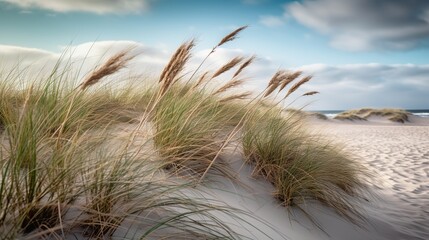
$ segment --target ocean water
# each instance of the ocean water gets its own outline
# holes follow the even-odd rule
[[[429,109],[406,109],[406,111],[410,112],[414,115],[422,117],[428,117],[429,119]],[[317,112],[321,113],[330,118],[332,118],[336,116],[338,114],[345,111],[346,110],[322,110],[320,111],[311,111],[313,112]]]

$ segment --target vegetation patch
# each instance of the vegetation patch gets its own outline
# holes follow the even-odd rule
[[[361,120],[366,121],[369,117],[374,116],[384,117],[385,118],[393,122],[404,123],[409,121],[408,116],[412,114],[402,109],[380,109],[362,108],[364,109],[352,110],[346,111],[338,114],[338,115],[334,117],[334,119],[343,120]]]
[[[189,40],[179,47],[153,86],[136,87],[133,83],[127,86],[99,85],[104,78],[122,70],[133,57],[128,50],[118,52],[81,80],[68,78],[74,75],[55,67],[50,75],[33,82],[22,82],[13,74],[0,75],[0,124],[1,130],[0,161],[0,239],[33,238],[65,238],[76,235],[83,238],[176,239],[238,239],[243,238],[219,216],[226,216],[238,226],[247,226],[249,232],[261,230],[245,220],[252,214],[232,208],[213,199],[199,197],[195,185],[205,183],[213,175],[233,179],[234,175],[227,161],[222,158],[223,149],[233,142],[241,143],[244,161],[253,166],[255,175],[263,176],[276,187],[274,195],[285,206],[298,205],[309,199],[320,201],[351,220],[359,213],[346,196],[358,196],[363,188],[361,176],[365,172],[355,160],[333,144],[305,132],[301,115],[293,111],[285,112],[281,106],[304,84],[311,80],[311,76],[302,76],[302,72],[281,70],[274,74],[264,91],[259,94],[232,90],[245,83],[242,73],[256,58],[236,56],[213,71],[199,72],[205,60],[191,73],[182,73],[190,58],[194,42]],[[233,40],[246,27],[241,27],[227,35],[208,53],[206,59],[216,52],[217,48]],[[230,76],[221,86],[210,88],[210,84],[224,76]],[[310,96],[318,93],[313,90],[300,96]],[[126,129],[119,134],[117,129]],[[192,190],[195,194],[187,195]]]

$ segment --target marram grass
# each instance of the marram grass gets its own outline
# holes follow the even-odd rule
[[[361,216],[355,206],[349,202],[349,196],[359,197],[364,189],[365,183],[362,179],[366,175],[366,171],[353,157],[326,140],[312,136],[306,132],[302,122],[304,116],[293,112],[283,112],[279,109],[274,108],[264,111],[255,110],[244,123],[242,141],[244,154],[246,161],[255,167],[254,174],[262,176],[274,185],[276,189],[274,195],[285,207],[304,203],[308,200],[317,200],[334,209],[340,214],[352,220],[358,220]]]
[[[126,51],[116,54],[82,80],[74,79],[75,75],[56,66],[50,75],[33,81],[19,82],[23,77],[15,70],[0,75],[0,168],[0,239],[33,238],[65,239],[74,237],[104,239],[114,238],[129,239],[245,239],[223,220],[222,215],[253,232],[260,230],[245,219],[259,217],[228,206],[215,200],[197,196],[195,184],[203,184],[214,175],[236,180],[223,151],[230,143],[242,142],[244,162],[253,165],[255,175],[263,176],[277,188],[273,194],[284,206],[295,205],[308,200],[318,200],[347,217],[359,216],[357,210],[348,200],[347,196],[358,196],[363,187],[360,175],[364,173],[355,160],[331,143],[314,137],[303,131],[303,120],[296,115],[284,113],[278,106],[312,78],[299,72],[277,71],[263,92],[255,95],[248,92],[231,92],[246,82],[242,75],[256,57],[237,57],[213,71],[199,72],[205,60],[189,75],[181,73],[192,56],[193,40],[179,47],[155,84],[144,81],[118,85],[114,82],[99,87],[105,77],[122,70],[133,57]],[[225,36],[204,59],[216,53],[217,48],[235,39],[245,26]],[[232,77],[216,89],[205,88],[208,82],[220,78],[234,69]],[[265,104],[272,95],[284,95],[280,102]],[[195,192],[190,196],[186,193],[191,190]]]

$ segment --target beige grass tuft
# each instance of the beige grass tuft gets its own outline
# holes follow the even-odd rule
[[[195,45],[194,40],[190,40],[190,41],[183,43],[176,51],[173,55],[169,62],[162,72],[160,76],[159,82],[161,83],[160,93],[163,94],[167,91],[172,84],[174,80],[177,76],[183,69],[185,65],[191,57],[191,50]]]
[[[240,79],[234,79],[228,82],[213,93],[213,95],[215,95],[219,94],[223,92],[225,92],[230,89],[241,85],[244,83],[244,80]]]
[[[100,81],[101,79],[118,71],[125,67],[127,63],[135,57],[136,56],[126,56],[129,52],[129,50],[125,50],[116,54],[110,58],[100,67],[94,71],[89,75],[87,77],[83,82],[80,87],[81,90],[84,90]]]
[[[307,76],[305,77],[304,77],[298,82],[291,87],[288,91],[285,97],[283,98],[286,98],[291,94],[297,90],[298,88],[312,79],[312,76]]]
[[[279,89],[279,92],[283,90],[287,85],[299,77],[302,73],[302,71],[297,71],[286,75],[282,81],[281,85]]]
[[[243,63],[235,73],[234,72],[233,78],[237,76],[247,67],[254,61],[256,57],[255,56],[251,56],[250,58]]]
[[[282,70],[280,70],[276,72],[270,80],[263,96],[263,97],[267,97],[268,96],[279,86],[281,82],[282,76],[284,76],[285,73],[286,75],[286,71]]]
[[[228,71],[234,67],[242,61],[243,61],[243,57],[235,57],[227,63],[225,64],[214,73],[211,79],[215,78],[224,73]]]
[[[234,40],[240,32],[247,28],[247,26],[243,26],[241,27],[240,27],[227,35],[217,44],[215,48],[216,48],[226,43]]]

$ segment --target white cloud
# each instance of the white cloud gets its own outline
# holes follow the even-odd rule
[[[4,74],[16,70],[20,71],[22,77],[28,77],[32,80],[50,74],[57,63],[61,61],[60,69],[67,69],[73,77],[75,81],[79,81],[85,75],[111,56],[116,53],[123,50],[130,50],[129,54],[137,56],[129,64],[127,69],[118,74],[135,75],[140,75],[153,76],[150,74],[158,74],[168,60],[169,54],[163,49],[145,46],[139,43],[128,41],[100,41],[98,42],[90,42],[72,46],[63,47],[60,53],[51,52],[38,49],[4,45],[0,45],[0,73]],[[79,72],[78,76],[75,75]]]
[[[20,46],[0,45],[0,59],[3,68],[16,66],[19,65],[26,66],[34,64],[41,65],[45,64],[59,58],[59,55],[51,52],[45,51],[40,49],[19,47]]]
[[[427,91],[429,87],[429,65],[402,64],[390,65],[375,63],[367,64],[349,64],[337,65],[315,64],[303,66],[296,68],[314,76],[313,80],[306,84],[290,98],[290,102],[306,91],[316,90],[321,92],[321,94],[307,98],[301,98],[292,106],[301,107],[311,103],[307,109],[344,109],[366,107],[390,107],[413,108],[426,108],[429,101],[429,95]],[[142,44],[130,41],[102,41],[104,42],[86,43],[64,48],[63,60],[71,62],[72,71],[83,67],[80,76],[75,77],[78,82],[84,75],[113,54],[124,49],[132,49],[131,54],[140,54],[119,74],[132,75],[142,75],[148,78],[156,79],[172,54],[162,48],[146,46]],[[12,46],[0,45],[0,51],[1,73],[7,73],[7,65],[11,68],[18,66],[22,69],[27,69],[27,75],[32,77],[41,75],[41,69],[48,73],[58,60],[62,54],[37,49]],[[271,77],[278,68],[277,64],[267,58],[260,58],[245,71],[243,77],[250,80],[248,87],[262,92]],[[245,52],[239,49],[229,49],[219,48],[206,62],[200,72],[207,70],[215,70],[235,56],[240,55],[250,56]],[[187,70],[194,70],[210,50],[203,50],[195,53]],[[223,79],[216,79],[215,84],[221,84]]]
[[[341,49],[353,51],[362,51],[382,49],[397,50],[405,50],[427,45],[429,38],[429,1],[421,0],[415,0],[411,2],[400,0],[380,0],[376,1],[370,0],[304,0],[301,2],[294,2],[285,6],[285,13],[291,16],[303,25],[330,36],[332,46]]]
[[[264,25],[268,27],[276,27],[281,26],[285,24],[285,19],[281,17],[274,16],[270,16],[264,15],[266,16],[260,16],[259,22]]]
[[[149,0],[81,0],[14,0],[0,0],[1,1],[9,3],[24,9],[30,9],[37,8],[44,9],[56,12],[71,12],[75,11],[90,12],[99,14],[116,13],[138,13],[143,11],[147,9],[149,5]]]
[[[426,108],[429,101],[429,95],[426,93],[429,88],[429,65],[400,64],[388,65],[373,63],[368,64],[354,64],[333,66],[322,64],[309,65],[300,67],[305,73],[314,75],[314,79],[305,86],[309,90],[317,90],[322,93],[315,98],[319,99],[310,108],[323,109],[345,109],[367,107],[390,107],[413,108]]]

